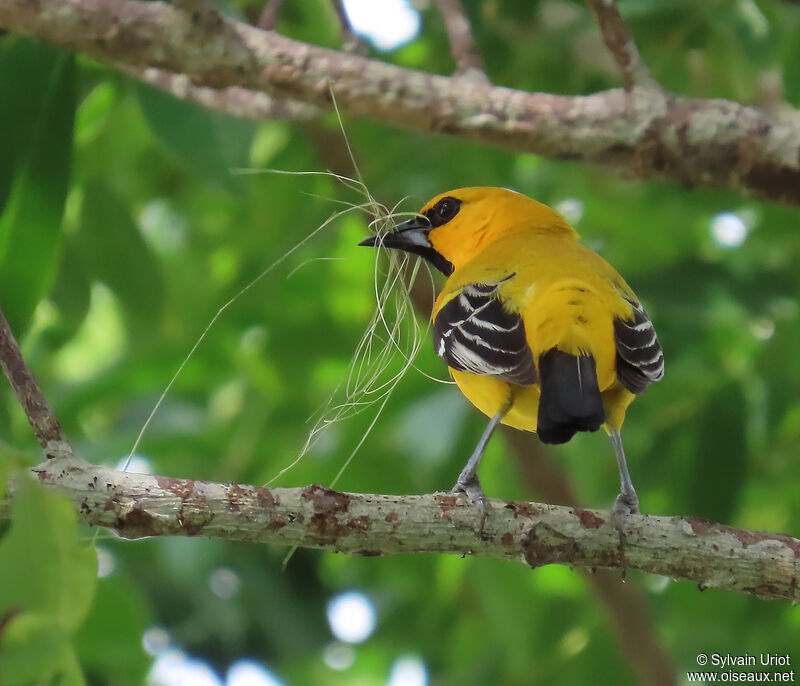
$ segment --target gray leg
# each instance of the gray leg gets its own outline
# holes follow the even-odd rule
[[[615,430],[610,433],[610,438],[615,451],[619,471],[621,486],[621,490],[615,501],[614,508],[615,515],[625,515],[639,512],[639,504],[638,497],[633,486],[627,466],[620,432]]]
[[[481,487],[477,474],[480,463],[488,443],[495,429],[510,409],[514,398],[510,396],[508,401],[500,411],[491,418],[476,447],[459,476],[456,483],[451,491],[456,493],[461,492],[465,493],[473,503],[478,504],[481,509],[481,530],[485,522],[486,514],[486,497]]]
[[[506,413],[505,411],[501,411],[491,418],[475,449],[459,476],[454,490],[465,490],[466,487],[477,480],[477,471],[488,443],[496,427],[502,420]]]

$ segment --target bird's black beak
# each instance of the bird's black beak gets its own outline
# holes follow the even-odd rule
[[[382,237],[372,236],[362,241],[358,245],[374,247],[379,244],[384,247],[398,249],[412,252],[411,247],[428,248],[433,248],[428,238],[428,233],[432,227],[429,221],[423,217],[414,217],[397,225],[394,232],[387,234]]]
[[[436,268],[447,276],[451,275],[454,269],[452,264],[433,248],[428,235],[433,227],[427,218],[419,216],[410,219],[397,225],[394,232],[381,236],[372,236],[360,242],[359,245],[373,247],[377,246],[396,249],[418,255],[426,259]]]

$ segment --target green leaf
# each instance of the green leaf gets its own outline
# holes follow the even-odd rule
[[[136,321],[135,325],[150,325],[158,317],[162,305],[163,279],[157,262],[132,218],[129,207],[106,185],[101,182],[94,182],[85,187],[80,229],[77,234],[74,247],[87,274],[105,283],[116,295],[126,310]]]
[[[62,54],[53,48],[14,36],[0,37],[0,81],[3,87],[3,98],[0,102],[0,194],[0,212],[4,208],[18,160],[32,139],[38,113],[41,107],[41,89],[33,88],[33,84],[43,85],[48,83],[52,72],[54,60]]]
[[[11,163],[0,164],[0,207],[5,206],[0,221],[0,299],[13,330],[20,336],[27,326],[38,301],[49,292],[54,279],[60,246],[61,222],[68,185],[72,155],[72,133],[75,103],[75,69],[73,56],[46,46],[19,41],[5,45],[0,60],[0,81],[3,85],[3,97],[0,103],[0,159],[7,158]]]
[[[688,512],[694,515],[704,517],[725,523],[730,521],[739,503],[747,475],[748,444],[746,434],[748,419],[745,409],[746,404],[738,384],[732,383],[725,386],[711,396],[699,419],[699,435],[696,442],[697,450],[694,460],[694,473],[688,488]]]
[[[230,174],[230,169],[248,166],[250,148],[254,135],[255,128],[253,124],[182,101],[168,94],[141,84],[136,84],[141,107],[145,117],[154,132],[179,159],[202,177],[222,188],[234,190],[242,184]]]
[[[800,106],[800,26],[794,30],[794,35],[793,40],[787,41],[789,46],[783,64],[783,81],[786,100],[796,106]]]
[[[86,686],[86,682],[81,665],[75,652],[72,646],[68,646],[65,657],[61,666],[61,671],[59,684],[62,686]]]
[[[67,632],[74,631],[82,622],[90,609],[95,589],[97,565],[94,549],[89,545],[78,543],[76,539],[77,529],[75,513],[67,500],[51,493],[29,479],[22,478],[13,503],[13,517],[10,530],[0,543],[0,616],[10,607],[19,607],[24,612],[32,612],[51,617]]]
[[[9,457],[4,454],[4,449],[2,445],[0,445],[0,498],[4,497],[5,493],[8,475]]]
[[[89,310],[91,298],[91,284],[85,270],[80,267],[80,256],[75,246],[75,238],[67,235],[64,242],[58,271],[51,298],[58,311],[58,321],[48,328],[46,335],[53,348],[58,348],[69,340],[77,333]]]
[[[87,144],[97,138],[108,119],[116,100],[116,93],[113,85],[109,82],[101,82],[88,94],[77,108],[75,124],[75,141],[78,146]]]
[[[69,657],[70,650],[68,634],[54,616],[37,613],[26,612],[17,616],[9,622],[2,637],[2,652],[0,652],[0,682],[6,686],[25,686],[35,683],[40,683],[53,677],[62,669]]]
[[[143,683],[145,674],[151,661],[141,648],[141,638],[149,618],[145,612],[147,602],[137,587],[120,574],[115,574],[99,581],[95,600],[91,612],[75,637],[75,648],[82,664],[89,673],[104,674],[109,681],[120,683]],[[114,631],[108,631],[108,626],[115,626]]]

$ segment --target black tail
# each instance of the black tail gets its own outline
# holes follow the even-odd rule
[[[577,431],[595,431],[605,422],[605,413],[598,385],[594,358],[590,356],[575,356],[553,348],[539,358],[539,373],[541,388],[541,394],[539,404],[537,433],[541,441],[548,444],[564,443],[570,440]]]

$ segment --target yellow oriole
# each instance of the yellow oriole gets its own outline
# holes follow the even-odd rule
[[[392,234],[365,239],[360,245],[381,246],[403,250],[423,257],[448,277],[432,312],[435,349],[464,395],[491,421],[452,490],[462,491],[484,508],[486,503],[476,472],[487,443],[498,422],[536,433],[544,443],[566,443],[578,431],[595,431],[603,425],[611,438],[619,468],[622,489],[613,507],[618,514],[638,512],[638,499],[627,469],[620,431],[629,403],[664,374],[663,353],[652,324],[634,292],[605,260],[578,242],[578,233],[554,210],[517,192],[501,188],[479,187],[451,190],[430,200],[415,218],[398,225]]]

